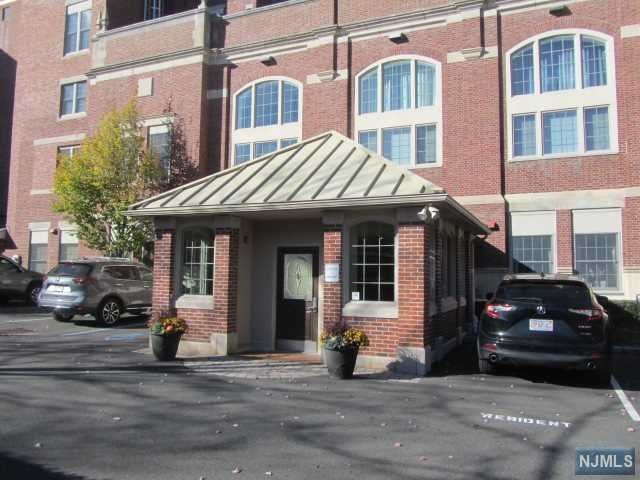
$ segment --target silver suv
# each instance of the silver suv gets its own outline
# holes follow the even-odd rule
[[[59,321],[69,321],[77,314],[93,314],[98,322],[106,326],[113,326],[118,322],[123,313],[146,314],[150,313],[152,292],[152,271],[144,265],[133,263],[127,259],[101,258],[89,258],[61,263],[49,272],[44,280],[38,302],[38,306],[52,311],[55,319]]]

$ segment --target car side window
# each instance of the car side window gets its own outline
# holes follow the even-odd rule
[[[150,270],[146,268],[139,268],[139,270],[141,277],[143,281],[152,281],[153,279],[153,272]]]
[[[0,259],[0,273],[7,273],[14,272],[18,271],[18,268],[13,264],[7,260],[5,259]]]
[[[126,267],[122,267],[125,272],[125,279],[130,280],[140,280],[140,274],[137,268],[133,266],[124,266]]]

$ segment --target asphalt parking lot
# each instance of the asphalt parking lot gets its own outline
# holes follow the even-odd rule
[[[161,365],[146,352],[147,336],[144,319],[132,316],[116,329],[102,329],[86,318],[63,324],[36,310],[13,306],[0,311],[0,479],[181,479],[276,478],[299,479],[399,478],[558,479],[574,478],[575,449],[581,447],[639,447],[640,374],[637,353],[616,354],[614,377],[620,388],[594,384],[587,375],[540,370],[504,371],[496,377],[477,374],[472,348],[464,346],[451,354],[428,378],[410,378],[363,371],[352,381],[330,380],[319,365],[266,361],[245,357],[178,361]]]

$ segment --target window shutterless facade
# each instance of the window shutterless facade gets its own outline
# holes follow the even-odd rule
[[[30,231],[29,256],[29,270],[31,270],[42,273],[46,273],[48,260],[48,231],[46,230]]]
[[[90,2],[80,2],[67,7],[65,28],[64,55],[89,49],[91,28],[91,6]]]
[[[206,229],[188,229],[183,231],[182,240],[181,285],[181,293],[187,295],[213,295],[214,264],[214,234]]]
[[[71,230],[61,230],[60,233],[59,256],[59,261],[70,261],[75,259],[79,257],[79,242],[75,231]]]
[[[440,63],[428,58],[415,56],[400,56],[386,59],[366,68],[357,76],[356,87],[356,110],[355,127],[359,142],[367,148],[384,156],[395,163],[409,167],[441,166],[442,162],[442,111],[440,86],[441,68]]]
[[[351,247],[350,258],[351,265],[350,296],[352,301],[372,301],[377,302],[382,301],[391,302],[395,301],[395,230],[393,225],[376,222],[365,222],[352,227],[350,234]]]
[[[171,138],[170,127],[167,125],[149,126],[148,135],[148,145],[151,152],[158,161],[163,172],[165,172],[168,176],[171,172]]]
[[[295,80],[282,77],[269,77],[257,81],[241,89],[235,96],[234,102],[233,163],[237,165],[250,159],[259,157],[296,143],[302,134],[301,123],[302,85]]]
[[[519,273],[527,273],[532,272],[549,274],[554,272],[552,241],[552,235],[525,235],[521,236],[512,236],[513,259],[514,263],[513,268],[514,272]]]
[[[573,29],[548,32],[521,43],[506,53],[509,67],[506,71],[508,89],[507,108],[511,121],[507,123],[510,160],[523,160],[550,157],[562,157],[617,152],[617,110],[613,40],[609,36],[593,31]]]
[[[575,264],[576,269],[592,287],[598,290],[614,290],[618,289],[619,268],[618,233],[592,233],[590,234],[575,234],[575,253],[576,257]]]
[[[80,82],[69,83],[61,85],[61,97],[60,116],[82,113],[86,112],[87,100],[87,81],[82,81]]]
[[[58,150],[58,156],[62,156],[70,158],[72,158],[80,152],[81,146],[79,145],[70,145],[72,146],[67,146],[59,147]]]

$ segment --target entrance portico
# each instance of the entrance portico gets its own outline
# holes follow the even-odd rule
[[[276,350],[319,351],[318,338],[324,326],[343,320],[364,330],[372,343],[359,357],[363,362],[423,375],[449,346],[456,344],[472,318],[472,238],[488,234],[487,228],[436,185],[384,159],[336,132],[330,132],[133,205],[128,212],[131,216],[153,217],[156,226],[154,316],[176,314],[186,320],[190,330],[181,343],[182,350],[216,356],[247,350],[270,351]]]

